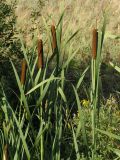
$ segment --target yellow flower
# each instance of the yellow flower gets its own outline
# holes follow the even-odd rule
[[[88,107],[89,105],[89,100],[83,99],[81,102],[82,106],[84,107]]]
[[[70,123],[67,123],[68,128],[71,129],[71,127]]]

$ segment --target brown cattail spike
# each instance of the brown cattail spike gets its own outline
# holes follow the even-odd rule
[[[57,47],[57,43],[56,34],[56,30],[54,25],[52,25],[51,28],[52,40],[52,46],[53,52]]]
[[[92,46],[92,58],[95,59],[96,59],[97,53],[97,48],[98,34],[97,29],[93,29],[93,33]]]
[[[43,68],[43,43],[41,39],[39,39],[38,42],[38,66],[39,70],[41,68]]]
[[[27,64],[25,59],[23,59],[22,62],[21,77],[21,84],[24,85],[26,77]]]
[[[3,153],[3,160],[9,160],[8,145],[7,144],[4,146]]]

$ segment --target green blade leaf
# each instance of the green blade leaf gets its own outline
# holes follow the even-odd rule
[[[80,160],[80,156],[78,146],[77,141],[73,127],[72,128],[73,138],[75,150],[76,154],[77,160]]]
[[[41,82],[30,90],[31,91],[29,91],[25,94],[27,95],[31,93],[37,89],[42,86],[46,83],[50,82],[54,80],[61,80],[61,78],[58,78],[53,76],[53,77],[47,79]]]

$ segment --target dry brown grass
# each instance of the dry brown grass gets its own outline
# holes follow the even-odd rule
[[[96,18],[97,20],[98,26],[99,24],[103,14],[101,13],[106,10],[109,15],[109,19],[108,26],[109,30],[120,31],[119,25],[120,21],[120,9],[119,0],[100,0],[102,1],[96,0],[96,2],[93,0],[85,0],[87,1],[77,0],[74,1],[70,0],[48,0],[46,1],[45,2],[45,6],[40,11],[45,18],[51,17],[51,19],[54,19],[57,23],[57,19],[58,19],[61,12],[61,7],[67,8],[66,9],[66,20],[68,20],[69,19],[72,25],[71,27],[75,27],[76,25],[80,27],[82,29],[87,28],[91,29],[92,26],[96,24]],[[27,21],[28,25],[29,25],[31,9],[33,9],[37,8],[37,1],[39,0],[34,1],[34,4],[32,0],[27,1],[23,0],[18,3],[18,6],[16,10],[16,14],[18,17],[18,23],[22,21],[22,24],[20,25],[24,25],[24,22]],[[39,20],[40,16],[39,18],[38,16],[38,22]]]
[[[43,30],[44,26],[43,25],[41,16],[37,17],[34,21],[31,17],[31,13],[32,9],[40,10],[41,14],[46,18],[48,25],[52,26],[51,25],[54,19],[54,23],[56,24],[64,7],[66,10],[64,18],[64,25],[63,32],[67,30],[67,34],[70,34],[79,28],[80,30],[78,37],[77,37],[80,43],[81,47],[81,52],[88,52],[89,49],[88,49],[91,43],[90,39],[92,28],[97,26],[99,28],[103,19],[103,12],[106,12],[108,16],[107,23],[107,31],[108,31],[113,34],[120,34],[120,4],[119,0],[85,0],[87,1],[79,0],[49,0],[45,1],[45,6],[41,9],[39,9],[37,3],[38,0],[34,1],[34,4],[32,0],[27,1],[23,0],[22,1],[20,0],[18,4],[18,6],[16,10],[16,15],[18,16],[17,21],[17,28],[24,32],[24,36],[28,45],[30,44],[31,40],[31,30],[39,30],[40,35],[44,37]],[[104,51],[106,52],[111,52],[111,46],[109,50],[109,44],[106,44],[107,48],[108,49]],[[118,50],[114,49],[114,55],[118,54]],[[114,41],[108,43],[111,43],[114,45]]]

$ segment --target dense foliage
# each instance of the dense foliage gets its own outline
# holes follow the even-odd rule
[[[18,51],[23,54],[22,67],[19,68],[15,61],[10,59],[9,63],[2,69],[3,71],[0,86],[0,159],[19,160],[70,160],[111,160],[120,158],[120,139],[119,134],[120,130],[119,126],[120,118],[119,104],[115,96],[107,89],[107,98],[105,98],[103,92],[104,85],[101,69],[105,71],[105,68],[102,69],[102,55],[106,30],[106,18],[104,15],[104,21],[102,25],[99,29],[93,29],[92,45],[91,50],[92,53],[89,57],[89,62],[85,68],[86,65],[82,64],[83,68],[80,69],[72,67],[77,63],[74,59],[80,50],[81,46],[75,44],[74,38],[79,33],[78,30],[70,35],[66,34],[67,30],[63,32],[63,19],[65,11],[62,12],[57,25],[51,25],[51,30],[45,18],[43,16],[43,24],[46,31],[45,40],[45,44],[40,38],[38,41],[36,34],[34,34],[31,47],[27,47],[24,42],[24,38],[20,37],[21,47]],[[4,53],[6,53],[6,59],[17,52],[17,48],[14,47],[15,42],[13,38],[15,33],[14,26],[15,22],[14,11],[14,6],[8,5],[5,1],[1,1],[1,49],[0,48],[1,57],[4,57]],[[109,62],[110,67],[117,72],[119,77],[120,68]],[[10,81],[3,78],[5,74],[4,72],[9,73]],[[10,88],[11,92],[8,92],[7,88],[12,82],[13,86]],[[43,47],[47,45],[49,50],[47,50]],[[11,72],[5,72],[11,67]],[[74,76],[74,71],[76,71],[76,76]],[[38,16],[38,12],[37,14],[32,16]]]
[[[10,63],[10,57],[12,60],[16,60],[16,64],[20,59],[21,55],[20,46],[20,40],[14,35],[17,35],[17,30],[15,25],[16,23],[16,17],[15,12],[16,4],[16,0],[10,1],[9,2],[5,0],[1,0],[0,3],[0,82],[2,82],[3,86],[6,85],[8,86],[3,88],[5,89],[5,91],[9,96],[11,99],[10,88],[14,88],[15,85],[12,83],[15,83],[12,75],[13,75],[12,69]]]
[[[12,5],[8,4],[7,4],[6,0],[2,0],[0,3],[0,62],[4,60],[4,58],[8,58],[9,56],[9,58],[13,56],[13,53],[15,56],[15,53],[19,52],[17,48],[18,48],[17,40],[14,38],[15,28],[16,17],[14,12],[15,10],[15,2],[12,2]]]

